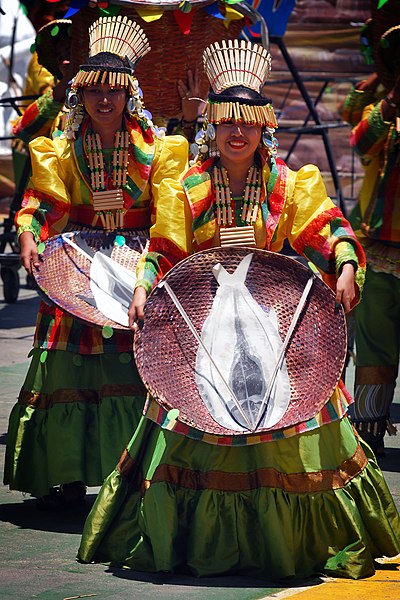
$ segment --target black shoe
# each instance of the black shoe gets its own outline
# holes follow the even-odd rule
[[[370,446],[374,453],[376,457],[377,458],[381,458],[386,456],[385,447],[383,441],[384,440],[379,440],[375,442],[369,442]]]
[[[81,502],[84,500],[86,493],[86,488],[85,483],[81,481],[71,482],[72,483],[62,484],[60,487],[62,495],[66,504],[76,504]]]
[[[62,484],[58,487],[50,490],[49,494],[45,495],[38,499],[37,508],[44,511],[50,511],[67,510],[72,508],[76,508],[83,504],[86,493],[86,485],[82,482],[78,481],[73,483]]]
[[[37,509],[45,511],[54,511],[62,509],[64,505],[64,501],[63,497],[61,493],[61,489],[59,488],[52,488],[48,494],[38,498],[37,503]]]

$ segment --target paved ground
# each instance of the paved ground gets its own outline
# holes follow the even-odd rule
[[[170,599],[177,600],[249,600],[294,597],[298,600],[358,600],[400,600],[400,559],[389,564],[382,564],[373,578],[356,582],[348,580],[310,579],[288,587],[244,578],[217,578],[198,580],[187,577],[169,577],[145,575],[127,570],[109,568],[103,565],[82,565],[74,561],[85,516],[95,497],[96,489],[89,489],[87,508],[80,512],[58,516],[38,511],[34,500],[0,486],[0,600],[23,600],[31,598],[42,600],[68,600],[80,598],[93,598],[97,600],[149,600],[156,596],[158,600]],[[14,403],[28,365],[27,355],[31,347],[38,300],[36,294],[22,285],[17,303],[10,305],[0,300],[0,445],[1,472],[3,468],[8,415]],[[400,508],[400,436],[387,439],[387,457],[380,461],[398,507]],[[396,423],[400,423],[400,394],[398,390],[394,415]],[[353,369],[349,370],[347,385],[352,388]]]

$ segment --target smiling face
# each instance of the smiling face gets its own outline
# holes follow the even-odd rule
[[[85,108],[91,119],[94,128],[105,128],[110,131],[115,131],[121,128],[122,118],[126,103],[127,93],[125,88],[112,88],[107,84],[91,86],[83,88],[83,101]]]
[[[233,163],[253,162],[254,156],[260,141],[262,131],[261,126],[252,124],[246,124],[241,122],[221,123],[216,128],[216,140],[217,146],[220,152],[221,158]]]

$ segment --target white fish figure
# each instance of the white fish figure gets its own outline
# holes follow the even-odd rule
[[[128,327],[129,323],[128,312],[137,278],[134,270],[130,270],[118,263],[109,256],[112,248],[100,249],[95,253],[81,236],[75,234],[75,242],[71,239],[74,233],[62,233],[62,240],[67,243],[84,256],[91,262],[89,276],[90,274],[90,288],[94,298],[88,298],[81,296],[81,298],[98,309],[103,315],[121,325]]]
[[[222,426],[237,431],[271,427],[281,419],[287,409],[290,399],[290,383],[285,361],[279,370],[269,398],[264,398],[283,343],[279,334],[277,315],[272,307],[266,313],[258,304],[244,284],[253,254],[249,254],[241,262],[233,274],[229,274],[220,263],[213,267],[214,276],[219,284],[210,313],[203,324],[202,339],[213,360],[208,357],[204,349],[200,344],[196,359],[196,382],[201,396],[212,417]],[[227,382],[249,421],[245,420],[227,387]],[[256,423],[260,407],[265,401],[265,406],[260,423]],[[225,381],[218,373],[218,368]]]
[[[136,279],[135,272],[127,269],[99,250],[94,255],[90,269],[90,286],[97,308],[108,318],[126,327],[129,325],[128,312],[129,307],[132,300]]]

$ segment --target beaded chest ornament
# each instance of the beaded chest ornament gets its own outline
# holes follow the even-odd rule
[[[128,150],[129,146],[129,133],[126,131],[121,132],[117,131],[115,135],[114,145],[114,149],[112,153],[112,183],[115,189],[107,189],[107,181],[104,155],[99,134],[90,133],[86,137],[89,166],[91,177],[91,186],[93,190],[93,206],[96,213],[92,223],[93,227],[100,220],[104,228],[111,231],[118,228],[123,228],[124,222],[124,206],[123,193],[121,187],[126,184],[128,162],[129,158]]]
[[[241,220],[248,224],[240,227],[233,226],[232,194],[229,185],[228,175],[225,168],[215,166],[213,170],[213,181],[215,193],[215,198],[217,214],[217,222],[220,227],[220,243],[222,247],[229,245],[244,246],[256,246],[254,227],[257,218],[259,206],[261,190],[261,173],[259,168],[252,166],[249,170],[246,181],[241,213]]]

